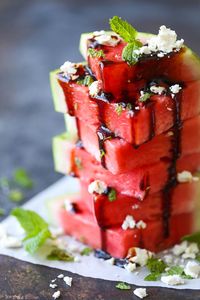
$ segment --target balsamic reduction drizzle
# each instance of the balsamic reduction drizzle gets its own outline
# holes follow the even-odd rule
[[[106,168],[105,159],[106,149],[105,151],[104,143],[107,139],[111,139],[115,136],[114,135],[106,126],[102,125],[100,125],[100,126],[97,130],[97,135],[99,144],[99,148],[100,152],[101,163],[104,168]]]

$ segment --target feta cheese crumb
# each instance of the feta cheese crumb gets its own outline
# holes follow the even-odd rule
[[[185,281],[179,276],[181,275],[170,275],[166,276],[162,276],[161,279],[162,282],[168,285],[180,285],[185,283]]]
[[[122,224],[122,226],[121,226],[123,230],[127,230],[128,228],[133,229],[135,228],[136,224],[136,223],[133,217],[129,215],[128,214]]]
[[[59,237],[65,234],[64,233],[64,232],[62,228],[60,227],[51,227],[50,230],[52,237],[55,238]]]
[[[138,204],[134,204],[132,207],[133,210],[139,209],[139,205]]]
[[[200,266],[197,262],[193,261],[189,261],[184,269],[185,274],[191,276],[191,277],[196,279],[197,278],[199,277],[200,271]]]
[[[1,238],[1,243],[3,247],[8,248],[21,248],[22,246],[22,242],[19,238],[12,236],[5,236],[2,240]]]
[[[64,278],[64,275],[63,274],[60,274],[56,277],[60,279]]]
[[[115,47],[121,40],[121,38],[117,35],[113,33],[112,34],[104,31],[96,32],[99,34],[95,35],[94,33],[95,37],[94,38],[99,44],[108,46]]]
[[[55,289],[57,286],[57,284],[49,284],[49,287],[53,289]]]
[[[65,61],[63,65],[60,66],[60,70],[65,74],[63,75],[70,76],[70,77],[76,74],[77,70],[76,64],[69,61]]]
[[[160,86],[151,86],[150,89],[150,91],[154,93],[159,95],[163,94],[166,90],[164,87]]]
[[[181,85],[177,84],[176,84],[169,87],[169,88],[171,92],[171,93],[175,94],[179,93],[179,91],[183,88],[179,86]]]
[[[104,194],[107,190],[107,186],[103,181],[97,180],[95,180],[89,184],[88,188],[88,192],[91,194],[95,193],[94,192],[98,194]]]
[[[61,294],[60,291],[56,291],[52,296],[54,299],[58,299],[59,298]]]
[[[139,220],[141,221],[137,222],[136,227],[139,229],[144,229],[148,226],[147,225],[143,220]]]
[[[136,254],[136,255],[132,257],[129,259],[130,261],[135,263],[138,264],[143,267],[144,266],[147,264],[148,259],[152,257],[153,255],[153,253],[145,249],[143,249],[135,247],[134,249]]]
[[[164,257],[164,261],[168,264],[172,264],[173,260],[173,256],[171,255],[165,255]]]
[[[63,279],[66,284],[71,287],[72,285],[72,279],[73,281],[72,277],[65,276]]]
[[[114,265],[115,261],[115,259],[116,258],[112,257],[109,259],[105,260],[105,262],[109,264]]]
[[[180,183],[191,182],[195,181],[195,182],[199,180],[199,178],[195,176],[192,176],[191,172],[187,171],[183,171],[177,174],[177,181]]]
[[[89,92],[90,96],[94,97],[97,96],[100,91],[100,86],[99,81],[94,81],[89,87]]]
[[[137,288],[133,291],[134,295],[135,295],[139,298],[142,299],[148,296],[147,291],[146,293],[146,288]]]
[[[175,245],[172,249],[173,254],[177,256],[178,256],[184,253],[188,245],[188,242],[186,241],[184,241],[180,244]]]
[[[124,266],[124,267],[127,271],[132,272],[135,270],[136,270],[136,264],[131,262],[129,262],[129,263]]]
[[[197,253],[198,255],[199,251],[199,248],[197,244],[195,243],[190,243],[186,249],[185,250],[184,255],[183,253],[182,258],[186,259],[189,258],[195,259]]]

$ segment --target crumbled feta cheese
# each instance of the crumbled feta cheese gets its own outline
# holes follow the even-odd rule
[[[64,275],[63,274],[60,274],[56,277],[60,279],[64,278]]]
[[[99,30],[101,31],[94,31],[93,34],[95,36],[103,35],[107,33],[103,30]]]
[[[100,86],[99,81],[94,81],[89,87],[89,92],[90,96],[94,97],[97,96],[100,91]]]
[[[107,186],[103,181],[97,180],[95,180],[89,184],[88,188],[88,192],[91,194],[95,193],[94,192],[98,194],[102,194],[106,192],[107,190]]]
[[[172,249],[173,254],[177,256],[178,256],[184,253],[187,247],[188,247],[188,243],[187,241],[183,241],[182,243],[175,245]]]
[[[139,209],[139,205],[138,204],[134,204],[132,207],[133,210]]]
[[[3,247],[8,248],[21,248],[22,246],[22,242],[19,238],[12,236],[5,236],[2,240],[1,238],[1,243]]]
[[[63,65],[60,66],[60,70],[65,74],[63,75],[70,76],[70,77],[76,74],[77,70],[76,64],[69,61],[65,61]]]
[[[72,277],[65,276],[63,279],[66,284],[71,287],[72,285],[72,279],[73,281]]]
[[[179,93],[179,91],[183,88],[179,86],[181,85],[178,84],[176,84],[169,87],[169,88],[172,93],[175,94]]]
[[[57,284],[50,284],[49,287],[53,289],[55,289],[57,286]]]
[[[171,255],[166,255],[164,256],[164,260],[167,264],[171,264],[173,261],[173,256]]]
[[[199,248],[197,244],[195,243],[190,243],[186,249],[185,250],[184,254],[181,256],[185,259],[190,258],[195,259],[197,253],[198,255],[199,251]]]
[[[197,278],[199,277],[200,271],[200,266],[197,262],[193,261],[189,261],[186,265],[184,269],[185,274],[191,276],[191,277],[196,279]]]
[[[179,276],[181,275],[170,275],[166,276],[162,276],[161,279],[162,282],[168,285],[180,285],[185,283],[183,279]]]
[[[56,291],[52,296],[54,299],[58,299],[60,297],[61,293],[60,291]]]
[[[51,227],[50,230],[52,237],[55,238],[63,235],[64,233],[63,229],[60,227]]]
[[[132,272],[136,269],[136,264],[131,262],[129,262],[129,263],[124,266],[124,267],[127,271]]]
[[[130,258],[130,261],[140,265],[141,266],[145,266],[147,263],[148,259],[152,257],[153,255],[153,253],[145,249],[143,249],[135,247],[135,251],[136,255]]]
[[[148,226],[147,225],[143,220],[141,220],[137,222],[136,227],[139,229],[144,229]]]
[[[195,176],[192,176],[191,172],[187,171],[183,171],[177,174],[177,181],[180,183],[191,182],[200,180],[199,179],[199,178]]]
[[[69,212],[73,212],[74,208],[73,202],[72,204],[68,199],[65,201],[64,202],[64,206],[65,210]]]
[[[105,260],[105,262],[109,264],[114,265],[115,261],[115,259],[116,258],[112,257],[109,259]]]
[[[135,295],[139,298],[142,299],[148,296],[147,291],[146,293],[146,288],[137,288],[133,291],[134,295]]]
[[[55,279],[51,280],[51,282],[53,283],[57,280]]]
[[[166,89],[164,87],[160,86],[151,86],[150,89],[150,91],[154,93],[159,95],[163,94],[164,91],[165,93]]]
[[[136,224],[136,223],[133,217],[129,215],[128,214],[122,224],[122,226],[121,226],[123,230],[126,230],[130,228],[131,229],[135,228]]]
[[[107,32],[102,32],[102,33],[95,36],[94,38],[99,44],[109,46],[115,47],[121,40],[121,38],[117,35],[113,33],[112,34]]]

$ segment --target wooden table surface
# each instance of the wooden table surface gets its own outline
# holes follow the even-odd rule
[[[13,170],[18,167],[25,167],[32,175],[36,183],[34,189],[27,194],[27,199],[57,180],[60,176],[54,172],[53,168],[51,148],[51,137],[64,131],[63,115],[54,113],[48,79],[49,71],[58,67],[66,60],[81,61],[82,59],[78,51],[78,43],[81,32],[85,32],[108,28],[108,18],[114,15],[119,15],[128,20],[140,31],[157,32],[158,27],[163,24],[170,26],[176,30],[180,37],[184,37],[187,44],[191,46],[196,52],[200,53],[199,29],[200,25],[200,0],[185,1],[181,0],[166,1],[162,0],[158,1],[142,0],[138,1],[128,0],[111,0],[91,1],[37,0],[33,1],[21,0],[0,0],[0,7],[0,139],[0,176],[10,176]],[[22,299],[27,300],[42,299],[52,299],[52,290],[48,287],[49,283],[60,271],[46,267],[33,265],[0,255],[0,299]],[[73,274],[74,284],[72,288],[68,289],[62,285],[62,299],[72,300],[122,300],[137,299],[131,291],[120,291],[115,288],[115,284],[111,282],[86,278]],[[149,300],[154,299],[185,299],[189,300],[200,299],[200,291],[148,288]],[[0,207],[5,207],[7,215],[14,204],[0,197]]]

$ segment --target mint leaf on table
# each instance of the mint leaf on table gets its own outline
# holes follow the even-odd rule
[[[200,232],[196,232],[196,233],[189,235],[184,236],[182,239],[182,241],[185,241],[192,242],[196,243],[200,245]]]
[[[121,19],[120,17],[116,16],[115,16],[109,20],[110,26],[113,31],[119,35],[122,39],[128,43],[132,42],[136,37],[137,36],[137,32],[133,26],[126,21]]]
[[[159,273],[151,273],[147,275],[144,279],[146,281],[157,281],[160,277],[161,274]]]
[[[55,260],[68,262],[72,262],[74,261],[74,257],[65,250],[63,249],[56,248],[54,249],[53,249],[47,257],[48,260]]]
[[[51,238],[51,234],[49,230],[48,225],[45,220],[44,220],[35,212],[30,210],[26,210],[22,208],[16,208],[12,210],[11,215],[16,217],[18,221],[24,230],[25,230],[26,236],[23,241],[26,252],[27,250],[30,254],[34,254],[45,242],[48,238]]]
[[[93,250],[93,249],[89,247],[86,247],[79,253],[83,256],[87,256],[94,251]]]
[[[95,58],[102,58],[100,57],[104,58],[105,56],[105,55],[102,49],[101,50],[97,50],[92,48],[89,48],[88,51],[88,55],[92,57],[93,58],[97,57]]]
[[[167,265],[163,260],[155,258],[149,258],[147,262],[147,267],[151,273],[158,273],[156,274],[161,273],[159,274],[163,273],[168,266]]]
[[[122,58],[131,65],[133,65],[137,63],[139,58],[139,55],[134,52],[134,50],[136,50],[140,48],[140,42],[136,41],[129,43],[124,47],[122,54]]]
[[[15,182],[20,186],[24,188],[25,188],[29,189],[33,187],[33,182],[29,176],[25,169],[21,168],[17,168],[19,169],[16,169],[13,175]]]
[[[17,189],[13,189],[9,191],[8,198],[13,202],[22,202],[20,201],[24,200],[24,196],[23,192]]]
[[[117,196],[116,190],[112,188],[111,188],[108,194],[108,200],[111,202],[115,201]]]
[[[178,275],[182,276],[184,273],[184,269],[182,267],[178,266],[174,266],[170,267],[170,269],[166,272],[168,276],[169,275]]]
[[[131,286],[126,283],[122,282],[119,282],[116,286],[117,289],[124,290],[130,290],[131,288]]]

